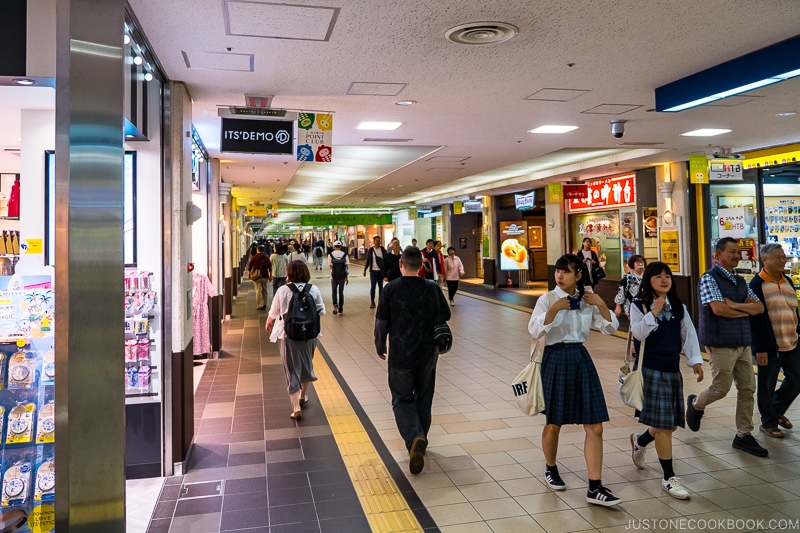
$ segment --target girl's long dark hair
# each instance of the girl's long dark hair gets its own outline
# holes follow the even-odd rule
[[[572,271],[577,275],[579,272],[581,275],[577,280],[577,287],[579,292],[579,296],[582,300],[585,290],[585,281],[588,276],[584,262],[577,256],[573,254],[564,254],[555,262],[555,270]]]
[[[638,298],[644,303],[647,308],[651,308],[654,300],[656,299],[656,295],[651,285],[651,278],[662,273],[667,273],[672,279],[672,283],[667,295],[670,305],[674,309],[684,306],[682,302],[678,297],[674,277],[668,265],[662,262],[654,262],[647,265],[643,273]]]

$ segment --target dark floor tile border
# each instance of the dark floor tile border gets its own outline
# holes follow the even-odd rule
[[[414,496],[418,500],[418,496],[392,455],[382,440],[378,432],[325,349],[322,342],[318,342],[317,347],[322,355],[357,416],[361,422],[388,471],[402,494],[413,501]],[[439,527],[431,527],[431,524],[435,524],[430,514],[426,508],[414,508],[409,501],[409,506],[419,522],[421,526],[432,533],[440,533]]]

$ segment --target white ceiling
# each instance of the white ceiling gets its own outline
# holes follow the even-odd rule
[[[129,0],[170,79],[185,81],[193,98],[193,122],[212,156],[222,158],[222,179],[235,185],[237,194],[270,202],[348,206],[442,200],[467,193],[531,188],[533,179],[549,180],[573,176],[605,175],[660,162],[687,159],[687,154],[725,145],[738,151],[799,141],[800,117],[778,118],[775,113],[800,110],[800,80],[794,79],[752,92],[757,98],[739,97],[675,114],[651,112],[656,87],[798,34],[800,3],[796,0],[705,0],[696,3],[683,0],[509,0],[505,1],[417,0],[378,3],[371,0],[292,0],[277,2],[222,0]],[[354,181],[342,179],[342,164],[300,164],[288,158],[219,153],[218,105],[244,105],[244,94],[275,96],[273,107],[334,112],[334,161],[359,146],[376,146],[364,137],[407,138],[376,172],[353,173]],[[502,21],[518,26],[517,37],[500,45],[460,46],[444,40],[445,32],[453,26],[474,21]],[[627,119],[625,142],[661,142],[645,151],[620,146],[610,134],[609,119]],[[395,132],[369,132],[354,129],[365,119],[404,122]],[[544,124],[572,124],[580,129],[563,135],[532,135],[526,131]],[[678,134],[703,127],[731,128],[731,133],[709,139],[682,137]],[[347,94],[352,84],[391,83],[377,96]],[[404,108],[393,103],[401,99],[417,100],[418,104]],[[184,58],[210,58],[197,68]]]
[[[0,172],[9,173],[18,173],[20,163],[18,150],[20,146],[21,124],[21,109],[55,109],[55,92],[52,88],[44,87],[0,86]]]

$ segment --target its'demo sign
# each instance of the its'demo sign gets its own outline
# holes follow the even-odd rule
[[[294,155],[294,121],[289,121],[254,119],[237,119],[222,117],[221,141],[220,146],[222,152],[255,153],[279,155]]]

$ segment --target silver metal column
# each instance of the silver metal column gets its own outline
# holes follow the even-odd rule
[[[122,238],[123,186],[123,0],[59,0],[57,5],[56,194],[56,420],[56,529],[61,533],[91,532],[122,533],[125,527],[125,482],[124,459],[125,446],[123,358],[124,335]]]

